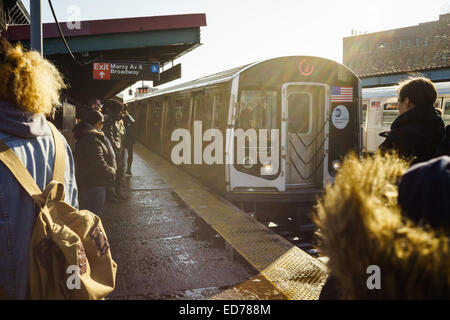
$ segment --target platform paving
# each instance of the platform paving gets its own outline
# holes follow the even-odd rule
[[[135,153],[131,176],[126,176],[124,180],[124,192],[129,198],[123,201],[110,201],[106,203],[102,219],[111,247],[112,255],[118,266],[116,288],[108,299],[175,299],[198,300],[214,299],[237,300],[258,300],[287,299],[276,288],[230,248],[226,246],[224,241],[179,198],[158,174],[139,154]]]

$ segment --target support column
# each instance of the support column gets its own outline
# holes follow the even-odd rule
[[[42,29],[41,0],[30,0],[30,14],[31,18],[30,27],[31,51],[32,50],[38,51],[43,56],[43,44]]]

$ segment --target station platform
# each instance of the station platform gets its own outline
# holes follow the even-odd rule
[[[283,300],[287,299],[316,300],[328,275],[325,264],[309,255],[220,197],[211,192],[193,177],[150,151],[140,144],[136,144],[132,171],[134,175],[125,177],[124,194],[128,195],[128,200],[107,202],[101,217],[111,246],[112,255],[118,266],[116,288],[107,299],[137,299],[168,300],[175,299],[198,300]]]

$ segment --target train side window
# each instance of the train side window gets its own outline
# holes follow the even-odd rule
[[[450,100],[447,100],[445,103],[443,116],[445,124],[448,125],[450,125]]]
[[[434,106],[435,108],[440,109],[441,109],[441,100],[439,99],[435,102]]]
[[[161,101],[160,101],[153,103],[151,110],[151,124],[154,126],[159,127],[161,119]]]
[[[187,128],[188,126],[189,110],[189,101],[188,97],[178,97],[176,98],[175,99],[175,107],[173,110],[174,113],[171,118],[172,122],[172,127],[173,129],[178,128]]]
[[[225,119],[224,106],[223,96],[221,95],[214,95],[213,98],[213,111],[214,115],[213,116],[214,118],[213,123],[213,127],[216,128],[221,129],[219,128],[224,128],[226,123]]]
[[[203,108],[201,116],[202,120],[202,126],[203,130],[205,130],[211,128],[213,119],[212,120],[213,114],[213,100],[210,95],[207,95],[203,104]]]
[[[387,125],[391,125],[394,120],[399,116],[399,112],[398,108],[397,103],[385,103],[383,106],[383,112],[382,125],[386,126]]]
[[[201,121],[201,117],[203,105],[203,97],[199,95],[196,95],[194,98],[194,115],[193,120],[196,121]]]
[[[208,108],[205,97],[204,95],[195,95],[194,98],[194,114],[193,121],[201,121],[202,123],[202,127],[203,129],[208,128],[210,127],[212,118],[212,109],[209,113],[211,114],[206,114],[208,110],[213,108]]]
[[[237,128],[241,128],[245,130],[250,128],[273,129],[278,128],[277,99],[277,93],[274,91],[244,90],[241,95],[239,104]]]

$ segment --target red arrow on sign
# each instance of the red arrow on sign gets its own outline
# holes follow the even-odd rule
[[[96,80],[110,80],[110,63],[94,63],[93,66],[93,79]]]

